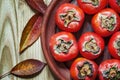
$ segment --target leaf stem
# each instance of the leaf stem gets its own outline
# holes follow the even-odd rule
[[[0,79],[1,79],[11,74],[11,72],[8,72],[2,75],[0,75]]]

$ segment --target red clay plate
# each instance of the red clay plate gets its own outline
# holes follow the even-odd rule
[[[70,75],[69,69],[71,65],[72,61],[61,63],[56,61],[51,54],[49,47],[49,40],[52,35],[59,31],[60,31],[56,26],[54,18],[55,13],[57,8],[62,4],[68,2],[72,1],[70,0],[52,0],[52,1],[44,15],[44,17],[42,27],[42,31],[43,31],[42,33],[41,40],[43,52],[49,67],[55,76],[55,78],[58,78],[55,80],[72,80],[71,76]],[[75,33],[72,33],[76,36],[77,40],[78,40],[78,39],[81,35],[82,34],[86,32],[91,31],[92,33],[93,29],[91,27],[91,20],[92,16],[88,15],[85,14],[86,17],[85,18],[84,25],[83,23],[82,29],[79,29],[81,30]],[[109,38],[109,37],[105,38],[104,37],[105,42],[105,46],[106,45],[103,53],[100,57],[95,60],[94,60],[98,65],[104,60],[112,58],[109,54],[107,47],[108,42]],[[76,0],[71,0],[73,1],[70,3],[75,4],[77,5]],[[79,58],[82,55],[78,55]],[[96,80],[99,80],[97,77]]]

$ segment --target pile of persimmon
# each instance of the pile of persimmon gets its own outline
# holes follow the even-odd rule
[[[100,80],[120,80],[120,34],[120,19],[119,15],[120,11],[120,1],[118,0],[77,0],[77,4],[79,5],[76,5],[69,3],[62,4],[57,10],[56,12],[55,19],[56,24],[61,31],[56,33],[55,34],[51,36],[49,46],[52,54],[56,61],[63,62],[64,62],[77,58],[72,64],[70,68],[70,73],[73,80],[95,80],[98,73],[99,79]],[[92,28],[94,31],[90,32],[86,32],[82,34],[79,38],[79,40],[77,40],[73,33],[74,33],[80,30],[83,26],[85,19],[86,15],[93,15],[91,20],[91,24]],[[94,60],[94,59],[99,58],[101,54],[103,54],[104,49],[105,47],[105,43],[104,38],[106,37],[110,37],[107,47],[110,54],[113,58],[104,61],[99,65],[97,65]],[[79,58],[77,57],[80,52],[80,54],[82,57]]]

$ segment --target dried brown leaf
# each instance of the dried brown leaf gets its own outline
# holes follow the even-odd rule
[[[39,38],[41,31],[42,17],[40,14],[35,14],[28,22],[25,27],[22,33],[20,44],[20,48],[19,52],[21,53],[27,48],[31,45]]]
[[[32,9],[37,11],[43,14],[44,14],[46,9],[47,9],[47,7],[44,2],[43,0],[26,0],[26,1],[28,4]]]
[[[42,62],[38,60],[33,59],[30,59],[23,61],[16,65],[11,71],[12,74],[22,77],[26,77],[37,73],[41,71],[43,71],[41,70],[45,67],[45,63]]]
[[[28,59],[26,60],[25,60],[19,63],[14,67],[13,67],[11,71],[5,74],[0,76],[0,80],[1,79],[10,74],[11,74],[24,78],[22,77],[26,78],[31,77],[33,74],[33,76],[38,73],[42,71],[46,64],[38,60],[34,59]]]

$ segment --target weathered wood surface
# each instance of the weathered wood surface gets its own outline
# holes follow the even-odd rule
[[[19,55],[19,45],[22,32],[25,26],[28,21],[32,16],[34,13],[29,7],[25,1],[26,0],[0,0],[0,74],[3,74],[11,70],[11,68],[21,61],[32,58],[35,59],[42,60],[40,61],[46,62],[44,58],[44,56],[41,47],[40,38],[30,47],[21,55]],[[42,73],[38,75],[35,77],[27,79],[19,78],[12,75],[10,75],[2,79],[3,80],[54,80],[54,79],[47,65],[42,72]],[[51,1],[49,0],[43,0],[48,4]]]

